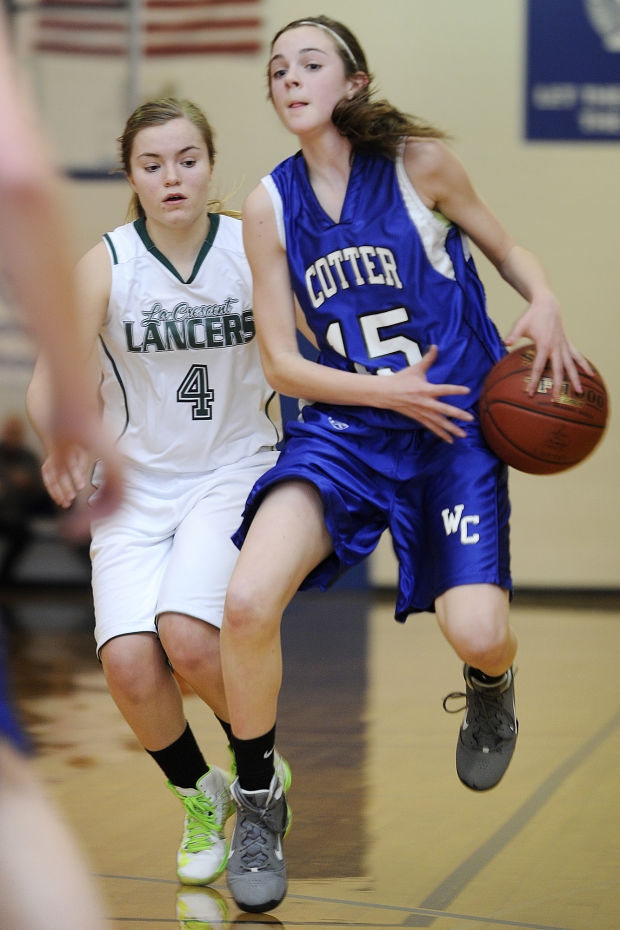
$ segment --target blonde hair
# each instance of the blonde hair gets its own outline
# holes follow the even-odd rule
[[[134,142],[137,135],[144,128],[164,124],[176,118],[186,118],[198,129],[206,145],[210,166],[215,166],[216,152],[213,129],[202,110],[195,104],[189,100],[172,97],[164,97],[145,102],[137,107],[129,117],[122,133],[118,138],[120,163],[124,172],[128,177],[131,173],[131,158]],[[145,215],[138,196],[134,192],[129,205],[126,219],[129,221]],[[206,205],[207,211],[222,213],[239,218],[241,212],[224,210],[222,199],[209,200]]]

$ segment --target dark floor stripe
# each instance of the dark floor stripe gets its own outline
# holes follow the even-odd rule
[[[620,711],[618,711],[588,740],[550,775],[521,807],[486,841],[449,875],[420,903],[420,907],[443,911],[461,892],[489,863],[497,855],[516,837],[548,802],[571,774],[592,755],[595,750],[616,731],[620,723]],[[413,927],[430,927],[436,918],[413,914],[402,926]]]

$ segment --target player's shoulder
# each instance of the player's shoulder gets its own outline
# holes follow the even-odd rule
[[[125,239],[127,240],[135,238],[137,234],[136,228],[138,224],[138,220],[121,224],[115,227],[111,230],[104,234],[104,238],[119,239],[117,240]]]
[[[241,215],[232,215],[225,213],[212,214],[212,222],[214,217],[217,217],[217,237],[226,237],[232,240],[241,237],[242,226]]]
[[[85,253],[77,263],[75,270],[75,282],[80,295],[87,295],[85,299],[81,299],[81,307],[86,306],[91,301],[96,302],[100,299],[103,306],[109,300],[112,283],[112,267],[114,263],[113,255],[107,243],[102,238],[98,243]]]
[[[264,219],[265,215],[270,211],[271,203],[267,185],[269,176],[264,179],[249,193],[244,202],[243,207],[243,221]]]
[[[446,193],[465,190],[468,184],[468,177],[462,162],[453,150],[442,139],[410,137],[406,143],[403,155],[403,163],[409,179],[421,198],[429,208],[433,209],[445,199]]]
[[[103,237],[93,246],[82,255],[76,263],[76,274],[87,273],[91,273],[99,268],[109,267],[111,263],[111,255],[110,248]]]
[[[455,158],[454,154],[448,145],[441,138],[429,137],[410,136],[405,141],[403,152],[403,158],[407,168],[412,167],[419,171],[433,171],[438,169]]]
[[[217,226],[213,243],[217,249],[242,254],[244,253],[243,243],[242,222],[240,217],[229,215],[225,213],[219,213],[212,216],[212,224],[214,221],[214,216]]]
[[[121,264],[132,259],[137,255],[144,252],[147,247],[144,241],[144,236],[140,235],[139,229],[141,220],[120,225],[104,234],[103,240],[110,256],[113,265]]]

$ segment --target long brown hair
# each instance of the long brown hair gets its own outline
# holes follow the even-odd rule
[[[412,136],[443,139],[448,137],[444,132],[419,118],[400,111],[385,99],[374,100],[374,91],[372,85],[374,78],[368,67],[365,54],[354,34],[344,24],[323,15],[300,18],[291,22],[278,31],[271,43],[271,49],[283,33],[302,26],[315,26],[329,32],[343,62],[346,76],[350,77],[362,71],[368,78],[368,84],[358,91],[352,99],[342,99],[334,109],[331,119],[341,134],[348,139],[354,150],[361,149],[382,154],[394,159],[404,137]]]
[[[216,152],[213,129],[202,110],[190,100],[171,97],[164,97],[145,102],[136,108],[127,121],[123,132],[118,138],[120,163],[125,174],[129,176],[131,172],[131,156],[135,139],[139,131],[145,128],[164,124],[176,118],[186,118],[198,129],[205,142],[211,168],[215,165]],[[134,191],[127,213],[127,221],[146,215],[138,197]],[[224,211],[221,199],[208,201],[206,208],[211,212],[222,212],[232,216],[240,216],[239,211]]]

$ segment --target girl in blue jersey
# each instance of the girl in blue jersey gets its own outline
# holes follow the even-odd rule
[[[288,821],[286,802],[271,762],[281,673],[280,620],[297,588],[326,586],[370,553],[388,527],[399,562],[398,621],[412,612],[434,610],[442,631],[464,665],[468,711],[457,743],[457,772],[471,789],[486,790],[500,781],[512,754],[517,734],[512,669],[517,643],[509,624],[511,582],[509,564],[507,469],[488,449],[480,433],[475,403],[487,371],[507,351],[486,311],[483,291],[468,246],[468,235],[529,305],[505,342],[509,345],[526,336],[537,344],[531,391],[549,359],[556,391],[566,376],[580,390],[575,362],[588,363],[566,340],[557,301],[537,259],[513,240],[475,192],[463,168],[438,131],[371,97],[371,75],[358,41],[344,25],[322,16],[290,22],[274,39],[269,66],[269,94],[279,118],[299,140],[302,150],[278,166],[249,196],[244,207],[244,240],[254,279],[254,304],[264,369],[272,386],[286,395],[305,399],[299,420],[289,425],[285,447],[277,464],[256,483],[235,541],[243,547],[228,589],[222,633],[223,668],[239,774],[232,790],[238,811],[227,881],[238,904],[251,911],[273,907],[286,892],[286,872],[280,846]],[[301,356],[296,329],[311,337],[319,352],[316,362]]]

